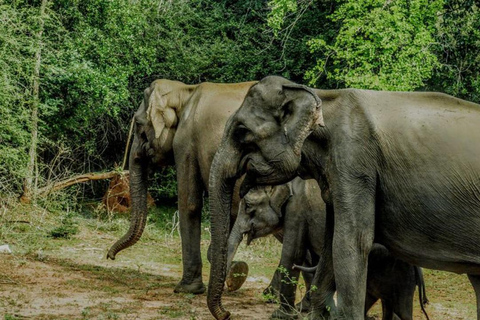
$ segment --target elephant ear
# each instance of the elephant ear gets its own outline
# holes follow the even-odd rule
[[[321,107],[322,101],[311,88],[303,85],[291,83],[282,85],[282,90],[285,97],[281,110],[281,121],[286,138],[292,146],[295,154],[300,155],[301,149],[306,138],[314,129],[315,125],[325,126]]]
[[[270,198],[269,202],[271,207],[277,214],[280,218],[283,214],[282,213],[282,209],[283,207],[291,196],[293,195],[293,191],[291,182],[285,184],[276,186],[271,189],[270,191],[266,191],[269,193]]]
[[[146,115],[147,113],[147,119],[151,122],[154,129],[156,142],[162,149],[170,149],[171,145],[178,121],[178,119],[175,108],[176,106],[170,104],[169,98],[172,99],[172,90],[166,93],[161,90],[161,85],[155,85],[151,91],[147,101],[145,101],[147,108]]]
[[[304,85],[298,84],[285,84],[282,86],[286,96],[286,101],[290,102],[294,101],[297,106],[308,105],[314,106],[313,112],[313,116],[315,120],[314,124],[317,124],[321,126],[325,126],[323,116],[321,105],[322,105],[322,101],[314,91],[310,88]],[[308,112],[310,110],[303,110]],[[313,98],[313,101],[309,100]]]

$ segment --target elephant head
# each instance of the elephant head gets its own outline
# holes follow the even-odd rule
[[[268,76],[250,88],[240,108],[229,120],[225,129],[222,142],[214,158],[211,169],[209,190],[210,198],[212,246],[212,263],[207,302],[211,313],[218,319],[228,319],[229,313],[222,307],[221,298],[226,273],[227,255],[227,243],[230,225],[230,217],[231,203],[235,181],[242,174],[247,173],[240,191],[243,196],[253,187],[257,185],[282,184],[296,176],[301,160],[301,149],[306,138],[314,129],[316,125],[324,126],[320,98],[308,87],[293,83],[281,77]]]
[[[272,234],[282,229],[283,225],[282,221],[284,217],[283,208],[287,201],[292,195],[292,188],[290,182],[286,184],[275,186],[261,186],[253,188],[247,193],[241,202],[238,215],[229,237],[228,244],[228,257],[227,270],[230,270],[230,265],[239,246],[245,235],[247,235],[247,246],[252,240]]]
[[[134,140],[130,150],[129,163],[131,203],[131,216],[130,227],[126,234],[113,245],[106,256],[113,260],[118,252],[134,244],[140,239],[145,226],[147,214],[147,190],[148,168],[149,164],[164,166],[173,163],[172,143],[182,108],[196,87],[195,85],[186,85],[181,82],[162,79],[153,82],[144,92],[144,98],[139,108],[135,114]]]

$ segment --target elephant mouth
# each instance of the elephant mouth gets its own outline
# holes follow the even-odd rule
[[[275,168],[266,161],[260,155],[256,154],[250,154],[245,156],[240,163],[239,168],[241,173],[245,173],[252,174],[258,176],[266,177],[274,174]]]
[[[253,240],[263,237],[267,236],[276,232],[281,229],[268,227],[260,227],[260,229],[256,230],[258,229],[253,228],[248,231],[244,232],[243,236],[245,237],[246,235],[246,242],[247,246],[249,246]]]

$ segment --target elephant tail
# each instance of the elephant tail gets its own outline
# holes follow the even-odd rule
[[[419,291],[419,301],[421,309],[425,316],[427,320],[430,320],[428,315],[425,309],[425,305],[429,303],[429,301],[426,295],[425,282],[424,283],[423,273],[421,268],[417,266],[414,266],[415,275],[416,281]]]
[[[302,266],[294,264],[293,267],[293,269],[297,269],[304,272],[311,273],[315,273],[317,269],[317,266],[310,267]]]

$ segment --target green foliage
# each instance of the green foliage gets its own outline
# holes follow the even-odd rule
[[[143,90],[156,78],[170,78],[193,84],[201,81],[232,82],[260,79],[269,74],[279,74],[299,83],[306,80],[312,85],[325,88],[351,86],[364,88],[398,90],[432,90],[445,92],[474,101],[480,101],[480,13],[477,1],[441,0],[356,1],[350,0],[271,0],[267,2],[258,0],[197,0],[189,1],[137,0],[67,0],[49,1],[45,15],[45,26],[41,42],[37,42],[40,0],[0,0],[0,157],[0,198],[19,195],[26,172],[31,133],[32,85],[35,53],[41,45],[39,124],[39,139],[36,170],[38,186],[82,172],[89,172],[114,167],[122,160],[130,121],[142,98]],[[151,191],[156,199],[176,196],[175,174],[172,168],[161,173],[161,184],[153,182]],[[100,198],[105,190],[105,184],[91,183],[77,189],[90,198]]]
[[[149,187],[149,191],[154,199],[157,201],[161,201],[165,199],[171,199],[177,197],[177,193],[176,170],[172,167],[165,167],[160,171],[156,171],[154,174]]]
[[[29,136],[29,99],[28,95],[30,78],[33,68],[33,51],[34,43],[31,36],[35,25],[30,25],[28,19],[36,14],[30,7],[16,6],[5,1],[0,1],[0,70],[2,70],[0,77],[0,196],[20,190],[21,181],[25,174],[27,160]]]
[[[317,65],[306,73],[306,78],[310,80],[310,84],[315,85],[319,73],[326,72],[326,76],[347,86],[362,88],[389,90],[413,90],[422,86],[426,80],[431,77],[434,69],[438,64],[438,59],[433,50],[434,38],[436,31],[437,16],[442,10],[443,0],[430,1],[426,0],[407,0],[391,1],[369,0],[356,1],[348,0],[341,4],[338,8],[330,17],[332,21],[340,24],[340,29],[331,43],[321,35],[309,42],[310,49],[318,55]]]
[[[302,296],[309,294],[319,289],[316,286],[312,285],[308,290],[304,282],[300,282],[297,277],[292,277],[288,269],[282,265],[277,267],[277,271],[281,274],[282,277],[281,282],[287,284],[295,286]],[[275,303],[279,304],[280,300],[277,293],[270,291],[272,292],[263,292],[262,298],[266,301],[271,303]],[[296,308],[292,308],[289,312],[296,315],[300,319],[309,319],[309,317],[304,317]],[[331,307],[327,306],[327,311],[330,312],[330,308]]]
[[[141,100],[143,91],[155,78],[175,79],[188,83],[196,83],[200,81],[233,82],[259,79],[270,73],[278,73],[296,80],[301,80],[306,60],[301,52],[305,52],[305,41],[299,41],[302,49],[283,50],[282,43],[273,40],[265,23],[268,12],[264,1],[211,1],[203,0],[170,2],[158,0],[62,0],[50,1],[46,11],[45,30],[42,37],[42,51],[40,85],[38,179],[40,187],[46,181],[57,180],[77,172],[89,172],[112,167],[122,159],[130,121]],[[38,21],[39,1],[9,1],[3,0],[0,5],[3,9],[0,40],[0,66],[7,71],[0,79],[0,113],[2,124],[0,131],[0,182],[12,192],[20,193],[30,136],[30,109],[31,91],[30,87],[36,43],[33,36]],[[99,197],[92,183],[84,191],[95,197]],[[171,196],[173,187],[168,186]]]
[[[298,8],[297,1],[295,0],[272,0],[274,1],[269,1],[268,5],[272,8],[268,16],[267,22],[268,26],[272,28],[277,36],[282,27],[285,21],[285,18],[289,12],[296,12]]]
[[[156,207],[149,209],[149,223],[154,224],[157,228],[170,231],[178,227],[178,220],[177,207],[173,205],[160,203]]]
[[[480,10],[478,2],[472,1],[455,1],[446,1],[444,12],[439,18],[437,25],[438,32],[435,36],[436,44],[434,48],[440,64],[435,70],[433,76],[428,82],[428,89],[436,91],[442,91],[475,102],[480,102],[480,54]]]

